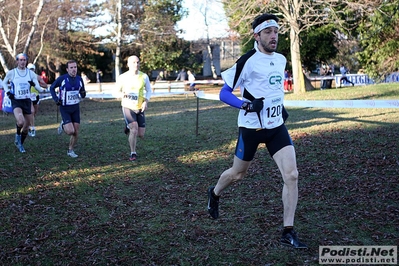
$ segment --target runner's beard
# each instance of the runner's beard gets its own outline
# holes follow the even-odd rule
[[[261,43],[261,45],[264,50],[265,51],[269,53],[272,53],[276,51],[276,49],[274,49],[270,48],[267,44]],[[277,45],[276,46],[277,48]]]

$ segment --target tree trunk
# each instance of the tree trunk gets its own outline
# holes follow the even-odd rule
[[[210,63],[212,76],[214,79],[217,79],[216,69],[215,68],[214,63],[213,50],[209,42],[209,37],[208,40],[208,46],[207,44],[208,55],[210,59]]]
[[[311,82],[311,81],[306,74],[303,74],[305,82],[305,85],[306,91],[310,91],[315,89]]]
[[[5,59],[2,53],[0,53],[0,62],[2,66],[4,71],[5,71],[6,74],[9,70],[6,63]]]
[[[61,66],[61,65],[58,58],[56,59],[56,63],[54,64],[50,59],[50,55],[47,55],[46,57],[46,61],[47,67],[50,72],[54,73],[56,79],[60,76]]]
[[[117,7],[117,15],[116,13],[117,19],[117,30],[116,43],[115,62],[115,82],[118,77],[119,77],[120,73],[120,55],[121,45],[122,25],[121,19],[122,13],[122,0],[118,0]]]
[[[299,37],[295,30],[293,26],[291,26],[290,33],[291,52],[293,81],[293,88],[294,93],[301,93],[306,91],[305,87],[305,83],[301,62],[300,50],[299,41]]]
[[[12,19],[16,19],[15,36],[9,36],[9,29],[5,28],[0,18],[0,32],[4,43],[3,47],[5,47],[4,52],[7,51],[11,57],[15,58],[16,55],[21,52],[28,54],[29,48],[32,41],[32,38],[36,31],[38,20],[43,9],[44,4],[44,0],[40,0],[36,6],[36,11],[32,19],[27,22],[23,16],[23,12],[25,5],[24,1],[20,0],[20,3],[18,11],[18,16]],[[0,62],[5,72],[9,72],[9,68],[6,61],[2,51],[0,51]],[[30,25],[29,33],[26,37],[20,35],[24,34],[23,27],[29,27],[26,25]],[[22,52],[21,50],[20,40],[26,39]],[[14,64],[15,60],[11,63]]]
[[[43,8],[44,4],[44,0],[40,0],[35,13],[32,24],[31,29],[25,44],[24,51],[26,54],[29,50],[30,44],[31,44],[32,38],[36,31],[37,23],[38,25],[38,20]]]

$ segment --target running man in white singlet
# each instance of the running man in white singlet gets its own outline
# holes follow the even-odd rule
[[[32,118],[31,105],[32,105],[31,98],[31,86],[35,87],[36,90],[40,92],[45,92],[45,89],[41,88],[38,82],[37,76],[28,69],[26,68],[28,57],[26,54],[21,53],[16,56],[17,67],[7,72],[3,83],[6,88],[6,93],[12,103],[13,112],[16,119],[16,133],[14,142],[20,152],[25,153],[26,152],[23,145],[26,139]],[[6,86],[10,82],[10,88]]]
[[[293,229],[294,219],[298,198],[298,173],[294,146],[284,122],[288,115],[284,108],[284,72],[286,65],[286,57],[276,52],[278,41],[279,24],[277,16],[270,14],[263,14],[255,19],[252,25],[254,32],[255,45],[253,49],[239,59],[233,66],[222,73],[225,84],[220,91],[220,100],[236,108],[240,109],[238,117],[239,132],[234,159],[233,166],[221,174],[216,185],[208,188],[208,213],[216,220],[219,216],[219,198],[222,192],[232,184],[244,178],[260,143],[265,143],[270,155],[278,166],[284,182],[282,193],[284,211],[283,216],[283,228],[281,243],[295,248],[307,248],[307,246],[299,241],[296,233]],[[239,88],[241,93],[241,99],[234,95],[233,90]]]

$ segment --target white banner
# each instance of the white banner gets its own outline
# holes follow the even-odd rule
[[[392,73],[388,76],[385,78],[385,82],[388,83],[395,82],[399,82],[399,72],[395,72],[393,73]]]
[[[120,93],[87,93],[85,99],[114,99],[119,98],[121,97]],[[168,91],[151,93],[151,97],[163,97],[175,95],[186,95],[193,92],[181,90],[177,90],[179,91],[166,92]],[[40,101],[47,100],[52,100],[52,98],[49,93],[48,95],[43,95],[43,98],[40,98]]]
[[[285,100],[284,103],[285,106],[298,107],[321,108],[399,108],[399,100],[393,99],[395,100],[309,100],[303,101]],[[198,91],[196,94],[197,98],[212,100],[219,100],[219,94],[207,94],[202,91]]]
[[[325,108],[399,108],[399,100],[325,100],[293,101],[288,100],[284,101],[284,106],[302,107]]]
[[[399,99],[394,99],[390,100],[385,100],[307,100],[303,101],[287,100],[284,101],[284,105],[293,107],[316,108],[399,108]],[[214,100],[220,101],[219,94],[207,94],[202,91],[188,92],[190,91],[178,91],[176,92],[167,92],[153,93],[151,97],[162,97],[176,95],[185,95],[193,93],[197,97],[201,99]],[[100,98],[104,99],[109,98],[115,98],[119,97],[115,94],[109,93],[88,93],[86,98]],[[44,100],[53,99],[49,96],[41,99]]]
[[[348,74],[346,75],[348,79],[349,80],[355,84],[353,85],[364,85],[375,84],[374,80],[368,77],[368,75],[364,74]],[[340,80],[342,76],[341,74],[334,76],[335,80],[336,87],[338,87],[342,84],[340,84]],[[347,86],[352,85],[345,82],[341,85]]]

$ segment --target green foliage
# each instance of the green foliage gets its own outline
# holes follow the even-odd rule
[[[322,62],[328,63],[336,56],[338,51],[335,45],[337,40],[334,34],[335,29],[333,25],[327,25],[319,27],[313,27],[306,31],[300,34],[301,40],[301,53],[302,63],[309,69],[315,69],[315,64],[319,64]]]
[[[122,26],[122,33],[123,37],[122,42],[128,46],[131,42],[137,42],[141,23],[143,19],[143,16],[145,1],[129,0],[125,0],[127,1],[122,1],[122,16],[121,20]],[[115,10],[116,4],[115,2],[114,4],[110,6],[110,10]],[[115,22],[117,22],[116,19],[115,17]],[[116,17],[116,14],[113,15]]]
[[[112,78],[113,64],[112,50],[103,45],[98,45],[94,36],[84,31],[73,31],[71,30],[65,33],[59,31],[59,36],[61,36],[61,41],[58,42],[57,57],[61,64],[60,70],[60,74],[66,74],[65,65],[68,60],[75,60],[78,64],[79,72],[85,72],[88,77],[93,80],[95,79],[95,73],[97,69],[101,69],[105,75],[105,81],[110,81],[115,80]]]
[[[360,45],[363,50],[357,53],[359,61],[363,66],[367,74],[377,80],[384,77],[386,75],[395,71],[399,66],[399,1],[394,1],[391,3],[386,2],[370,16],[364,17],[358,29]]]
[[[256,16],[260,14],[261,10],[259,6],[254,9],[245,7],[245,13],[242,7],[242,1],[238,0],[233,0],[231,1],[223,1],[223,4],[226,15],[228,17],[228,21],[229,27],[238,33],[240,37],[242,45],[242,54],[252,49],[253,47],[252,24],[253,20]],[[249,3],[250,1],[246,1]]]
[[[178,37],[175,28],[177,22],[185,15],[185,11],[182,9],[181,0],[164,0],[162,1],[149,1],[144,7],[144,16],[140,28],[142,45],[140,48],[140,55],[142,62],[142,71],[149,73],[151,70],[160,69],[170,71],[181,69],[184,66],[192,66],[194,55],[190,53],[190,43]]]

